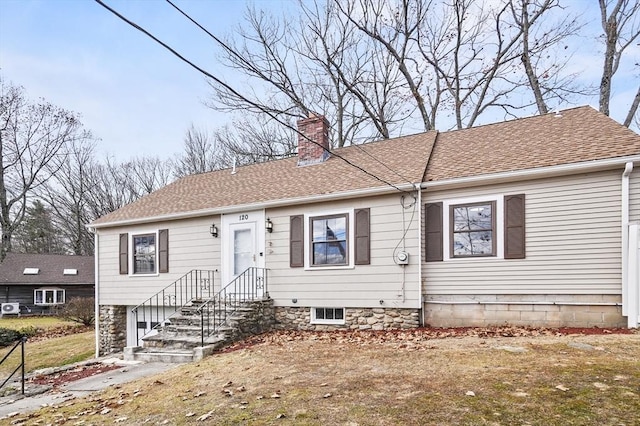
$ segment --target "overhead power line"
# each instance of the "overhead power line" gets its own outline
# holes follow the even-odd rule
[[[228,84],[186,58],[170,46],[139,25],[124,16],[106,4],[101,0],[95,0],[98,4],[129,25],[143,33],[169,51],[175,56],[202,74],[211,79],[245,102],[254,107],[261,110],[274,120],[287,128],[291,129],[298,135],[312,143],[322,147],[322,145],[301,132],[297,128],[282,120],[276,115],[270,111],[263,109],[256,103],[245,97]],[[346,163],[378,181],[403,193],[408,193],[394,184],[366,170],[362,167],[345,158],[341,155],[331,152],[331,155],[338,158]],[[172,3],[167,0],[170,4],[191,21],[212,37],[227,50],[231,52],[237,56],[237,54],[225,44],[203,27]]]

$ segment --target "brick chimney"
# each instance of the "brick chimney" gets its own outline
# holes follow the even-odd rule
[[[330,154],[329,139],[328,135],[329,123],[325,117],[314,113],[310,113],[308,118],[297,121],[298,130],[301,134],[298,135],[298,166],[302,166],[321,163],[327,160]]]

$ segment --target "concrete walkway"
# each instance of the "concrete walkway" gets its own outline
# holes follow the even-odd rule
[[[50,405],[57,405],[74,398],[82,397],[104,389],[110,386],[129,382],[144,377],[161,373],[179,365],[174,364],[154,362],[124,361],[117,358],[99,360],[101,363],[121,365],[122,367],[65,384],[55,389],[38,385],[25,384],[25,396],[18,393],[0,398],[0,420],[31,412]]]

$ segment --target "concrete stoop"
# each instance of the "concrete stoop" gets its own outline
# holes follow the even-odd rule
[[[198,361],[211,354],[216,350],[223,346],[222,344],[214,344],[210,345],[196,347],[189,350],[185,350],[165,348],[144,348],[140,346],[128,347],[124,347],[124,360],[129,361],[155,362],[174,363],[186,363],[194,361]]]
[[[187,312],[170,319],[170,324],[166,325],[155,334],[148,335],[142,338],[143,346],[125,347],[124,352],[124,359],[130,361],[177,363],[184,363],[200,360],[217,350],[251,334],[256,334],[265,331],[263,313],[263,308],[259,306],[255,308],[245,306],[237,309],[227,317],[227,321],[223,326],[218,328],[217,333],[204,339],[204,347],[200,335],[201,330],[200,317],[191,315]],[[269,327],[274,321],[266,321]],[[271,306],[272,301],[268,301]]]

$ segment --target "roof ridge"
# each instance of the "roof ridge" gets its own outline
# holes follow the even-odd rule
[[[496,126],[515,123],[533,119],[546,117],[552,115],[554,115],[558,112],[565,112],[573,110],[584,109],[589,108],[599,113],[600,112],[590,105],[586,104],[585,105],[570,107],[565,109],[559,110],[552,110],[544,114],[540,114],[540,113],[524,117],[517,117],[501,121],[477,125],[477,126],[468,127],[460,129],[453,129],[440,132],[443,133],[453,133],[463,131],[470,131],[476,129],[485,128],[491,126]]]

